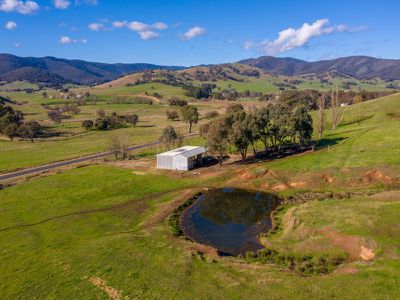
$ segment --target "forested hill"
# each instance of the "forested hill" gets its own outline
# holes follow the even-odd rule
[[[56,85],[68,83],[85,84],[94,84],[101,83],[115,79],[126,74],[148,70],[159,69],[176,70],[183,67],[171,66],[163,66],[144,63],[136,63],[126,64],[120,63],[112,64],[91,62],[80,60],[74,60],[62,59],[51,57],[36,58],[32,57],[20,57],[8,54],[0,54],[0,81],[4,81],[9,82],[21,80],[32,82],[46,83],[50,85]]]
[[[361,80],[366,79],[378,78],[390,80],[400,80],[400,60],[392,59],[383,59],[365,56],[353,56],[345,57],[329,60],[324,60],[312,62],[291,58],[289,57],[283,58],[268,56],[263,56],[258,58],[242,60],[239,63],[261,68],[269,72],[289,76],[294,76],[306,74],[320,74],[328,72],[334,72],[341,75],[348,76]]]

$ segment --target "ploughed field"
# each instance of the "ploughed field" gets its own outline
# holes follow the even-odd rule
[[[228,298],[277,299],[295,297],[299,299],[322,298],[357,299],[395,299],[400,297],[400,229],[399,225],[400,211],[399,175],[400,163],[400,122],[400,95],[394,95],[352,106],[347,109],[342,125],[333,133],[327,131],[319,150],[295,156],[255,164],[215,166],[199,170],[200,175],[190,172],[181,178],[172,172],[158,172],[141,168],[135,163],[122,166],[115,164],[85,166],[58,174],[35,179],[0,190],[0,295],[5,299],[25,298],[34,299],[56,298],[61,299],[81,298],[90,299],[203,298],[224,299]],[[270,251],[261,257],[220,257],[212,247],[187,241],[184,237],[175,237],[168,219],[172,212],[193,195],[208,188],[221,188],[226,186],[275,193],[286,200],[274,216],[275,227],[271,234],[261,237],[260,243]]]

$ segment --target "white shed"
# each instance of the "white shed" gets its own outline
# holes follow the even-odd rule
[[[179,148],[159,154],[157,156],[157,169],[182,170],[189,170],[193,168],[197,165],[201,163],[202,156],[206,151],[205,147],[197,146],[184,146]]]

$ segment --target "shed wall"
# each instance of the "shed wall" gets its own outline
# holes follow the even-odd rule
[[[174,165],[173,156],[157,155],[157,168],[162,169],[174,169]]]

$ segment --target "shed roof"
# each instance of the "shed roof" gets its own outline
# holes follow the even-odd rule
[[[185,146],[175,149],[159,154],[157,155],[160,156],[175,156],[180,155],[186,157],[192,157],[206,152],[205,148],[201,146]]]

